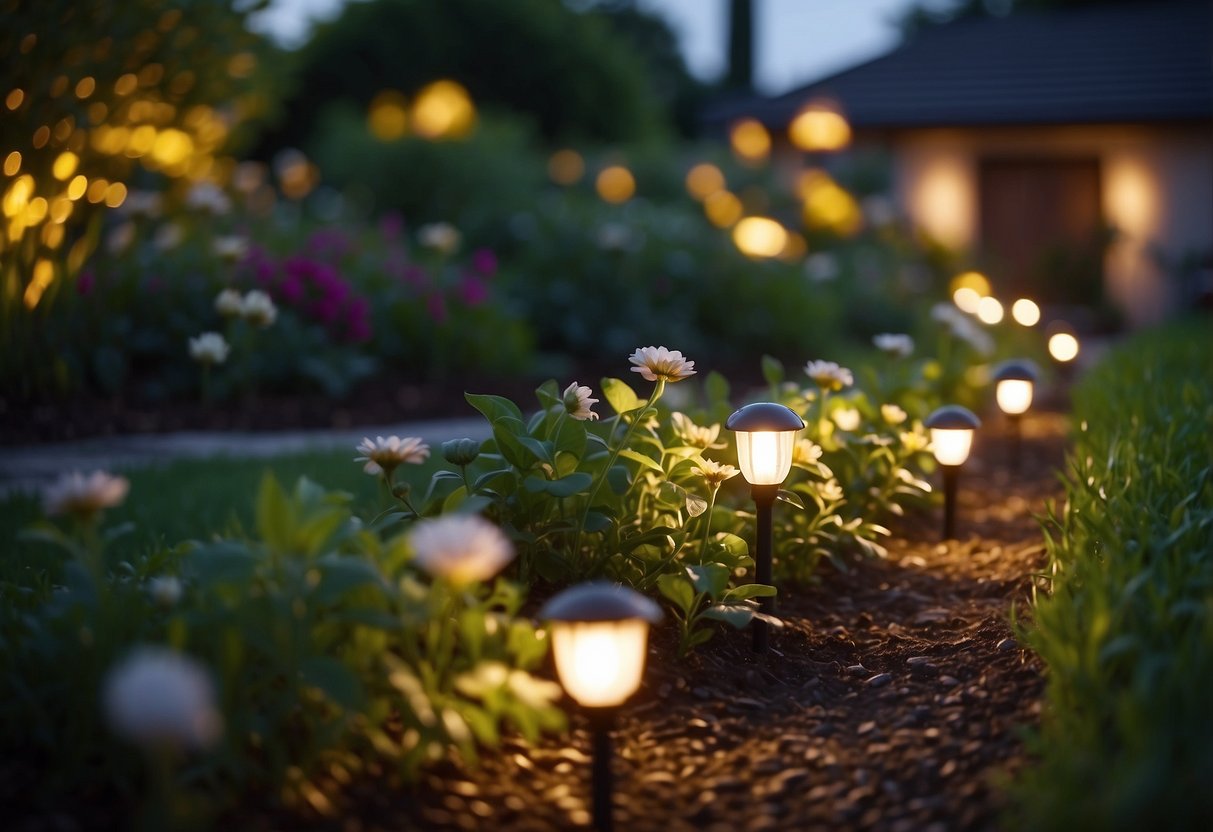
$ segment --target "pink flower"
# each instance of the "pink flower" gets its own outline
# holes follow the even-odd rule
[[[402,216],[397,213],[390,213],[383,216],[379,222],[379,230],[382,237],[386,240],[393,241],[400,238],[404,230],[405,224]]]
[[[498,261],[493,251],[486,248],[476,249],[471,256],[471,265],[474,270],[484,277],[489,278],[493,277],[496,273],[498,268]]]
[[[460,300],[469,307],[479,306],[487,300],[489,295],[488,287],[480,277],[474,274],[469,273],[464,275],[459,285],[458,290]]]

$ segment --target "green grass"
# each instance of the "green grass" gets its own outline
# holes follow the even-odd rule
[[[1074,393],[1074,424],[1079,427],[1066,472],[1067,502],[1045,525],[1053,571],[1052,592],[1038,602],[1026,637],[1048,665],[1047,702],[1041,730],[1031,743],[1037,762],[1019,778],[1010,828],[1050,830],[1213,829],[1213,553],[1213,326],[1201,320],[1137,336],[1111,353]]]
[[[130,481],[130,491],[124,504],[105,513],[104,526],[108,528],[132,522],[133,530],[115,542],[110,560],[136,559],[188,539],[209,539],[217,534],[230,535],[252,526],[254,500],[261,477],[270,470],[287,488],[304,475],[327,489],[351,493],[355,513],[367,520],[392,504],[378,478],[365,474],[351,449],[302,453],[264,459],[216,458],[204,460],[182,460],[160,466],[121,471]],[[39,496],[18,493],[0,502],[0,581],[13,580],[21,570],[43,568],[56,562],[47,544],[20,540],[20,531],[42,518]],[[440,454],[422,466],[404,466],[397,472],[397,481],[408,480],[414,488],[424,490],[433,471],[442,464]]]

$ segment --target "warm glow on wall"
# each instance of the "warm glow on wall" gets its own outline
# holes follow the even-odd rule
[[[608,203],[619,204],[627,201],[634,195],[636,188],[635,179],[628,169],[620,165],[613,165],[601,170],[596,179],[596,189],[600,197]]]
[[[818,101],[810,103],[793,119],[788,128],[789,138],[793,145],[802,150],[810,152],[839,150],[849,144],[851,137],[851,129],[845,118],[831,102]]]
[[[367,127],[371,134],[380,141],[394,141],[403,137],[407,131],[408,121],[407,102],[403,94],[395,90],[385,90],[376,94],[369,105],[367,117]]]
[[[733,230],[733,240],[738,249],[749,257],[758,258],[767,258],[779,256],[784,250],[787,244],[788,235],[786,229],[777,221],[763,217],[747,217],[739,221]]]
[[[1025,327],[1031,327],[1038,323],[1041,317],[1041,312],[1039,306],[1032,300],[1025,298],[1020,298],[1013,303],[1011,310],[1012,316],[1016,322]]]
[[[1150,170],[1144,165],[1133,159],[1112,160],[1105,168],[1105,205],[1109,222],[1122,233],[1140,241],[1150,238],[1157,229],[1160,217],[1158,185]]]
[[[744,119],[735,123],[730,130],[730,143],[734,153],[744,162],[753,163],[758,163],[766,160],[770,153],[771,143],[770,135],[766,128],[759,122],[753,119]]]
[[[549,159],[547,168],[549,176],[555,183],[566,186],[572,185],[580,181],[584,174],[585,164],[581,155],[573,149],[562,149],[553,153]]]
[[[726,187],[725,177],[718,167],[709,163],[700,163],[691,168],[685,179],[685,186],[689,195],[695,199],[702,201]]]
[[[475,108],[466,89],[455,81],[441,80],[428,85],[419,92],[413,106],[412,121],[415,131],[422,137],[433,139],[452,139],[466,136],[475,127],[476,115]]]
[[[736,195],[726,190],[720,190],[705,199],[703,204],[705,214],[710,222],[718,228],[728,228],[738,222],[743,212],[743,205]]]
[[[962,157],[947,155],[936,155],[926,161],[911,182],[909,201],[913,220],[929,234],[946,245],[959,248],[970,243],[976,214],[974,187],[970,170]]]

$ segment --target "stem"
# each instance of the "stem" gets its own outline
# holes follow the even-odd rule
[[[701,554],[701,562],[706,562],[707,553],[706,548],[709,540],[711,521],[715,501],[720,485],[718,484],[711,485],[708,506],[703,516],[704,520],[703,525],[704,527],[700,546]]]

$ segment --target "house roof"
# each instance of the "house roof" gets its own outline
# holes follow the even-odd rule
[[[853,126],[863,128],[1141,122],[1213,120],[1213,4],[1206,0],[1158,0],[1146,2],[1018,12],[1005,17],[967,18],[924,29],[891,53],[780,96],[723,102],[704,115],[706,123],[719,125],[747,114],[772,128],[784,128],[808,100],[825,96],[837,100]]]

